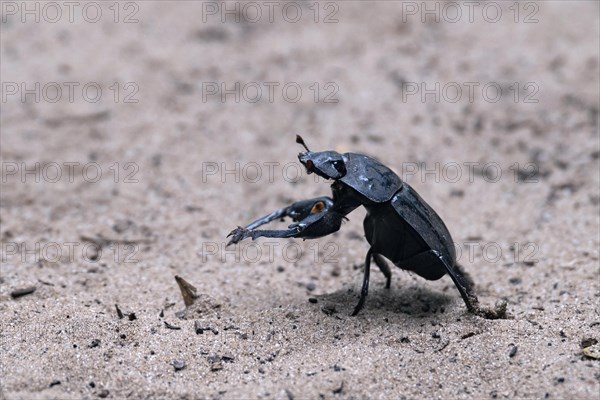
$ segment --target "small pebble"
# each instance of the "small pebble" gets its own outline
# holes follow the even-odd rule
[[[327,315],[332,315],[338,312],[334,305],[326,305],[328,306],[323,306],[321,307],[321,311]]]
[[[581,340],[581,347],[584,348],[597,344],[599,342],[594,338],[585,338]]]
[[[582,349],[584,356],[588,357],[588,358],[600,360],[600,345],[597,344],[586,347]]]
[[[175,371],[179,371],[184,369],[186,368],[186,364],[184,361],[180,360],[174,360],[172,363],[173,366]]]
[[[35,292],[36,288],[35,286],[30,286],[32,287],[28,287],[14,290],[10,294],[13,299],[16,298],[24,296],[32,293]]]
[[[221,357],[217,356],[209,356],[208,359],[210,366],[211,371],[217,371],[223,369],[222,361]]]

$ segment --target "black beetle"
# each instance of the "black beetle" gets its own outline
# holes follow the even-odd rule
[[[390,287],[391,271],[384,257],[390,260],[398,267],[411,271],[428,280],[438,280],[448,273],[459,291],[469,312],[492,319],[505,317],[506,303],[498,304],[494,310],[480,307],[473,289],[473,282],[457,263],[453,241],[447,228],[439,216],[417,193],[411,186],[401,180],[393,171],[373,158],[357,153],[340,154],[334,151],[311,152],[301,137],[297,135],[296,141],[307,150],[297,156],[309,174],[314,173],[324,178],[335,180],[331,186],[334,198],[322,197],[300,201],[272,213],[243,228],[239,227],[229,234],[232,238],[228,245],[237,243],[246,238],[270,237],[283,238],[294,237],[306,239],[318,238],[338,231],[346,215],[361,205],[367,209],[367,215],[363,223],[366,238],[371,246],[366,255],[363,284],[359,301],[351,315],[356,315],[364,306],[368,292],[371,257],[386,277],[386,288]],[[289,226],[287,230],[255,230],[258,226],[287,216],[297,222]]]

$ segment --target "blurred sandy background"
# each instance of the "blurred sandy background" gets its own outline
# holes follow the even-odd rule
[[[600,397],[600,361],[583,355],[582,348],[600,339],[599,224],[599,7],[597,2],[426,2],[253,2],[147,1],[58,4],[2,1],[0,68],[2,85],[0,154],[2,159],[0,313],[0,397],[8,399],[79,398],[507,398],[596,399]],[[384,278],[374,267],[367,306],[358,317],[348,317],[358,298],[367,244],[362,231],[363,210],[356,210],[338,233],[316,241],[268,240],[245,242],[225,253],[225,234],[294,200],[329,194],[328,184],[305,175],[297,163],[296,133],[303,135],[311,149],[361,152],[378,157],[414,186],[444,219],[461,251],[461,262],[475,279],[482,303],[506,299],[511,319],[490,321],[469,315],[449,277],[432,283],[394,268],[391,291],[384,290]],[[196,287],[201,297],[187,313],[173,276],[180,275]],[[14,291],[31,287],[36,291],[16,298]],[[119,320],[115,303],[125,315]]]

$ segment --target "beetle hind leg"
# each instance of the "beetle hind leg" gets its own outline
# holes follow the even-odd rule
[[[506,303],[499,304],[493,309],[487,308],[480,306],[474,288],[474,284],[471,278],[463,269],[459,264],[450,262],[438,252],[434,250],[429,250],[396,264],[402,268],[410,270],[429,280],[437,280],[447,273],[450,277],[458,290],[469,312],[476,315],[489,319],[506,318]]]
[[[373,257],[373,258],[375,262],[381,271],[384,275],[386,279],[386,284],[384,288],[389,289],[391,285],[391,274],[392,276],[391,270],[388,264],[385,260],[380,254],[374,252]]]
[[[463,269],[459,264],[455,263],[452,268],[443,257],[438,253],[434,252],[444,265],[447,271],[461,295],[469,312],[487,319],[497,319],[506,318],[506,302],[498,303],[494,309],[480,306],[478,299],[474,292],[474,284],[471,278]]]
[[[459,264],[455,264],[453,268],[450,268],[443,257],[438,256],[446,268],[449,276],[450,276],[462,297],[469,312],[476,314],[479,307],[479,302],[473,288],[474,284],[471,278],[462,268]]]

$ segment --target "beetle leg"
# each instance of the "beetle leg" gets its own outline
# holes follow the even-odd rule
[[[380,254],[374,252],[373,257],[373,258],[375,262],[379,268],[386,278],[386,284],[384,288],[389,289],[391,285],[391,274],[392,276],[391,270],[388,264],[385,260]]]
[[[272,213],[253,222],[246,226],[245,229],[252,230],[260,226],[275,220],[284,218],[285,217],[291,217],[293,221],[299,221],[307,217],[312,214],[317,214],[328,210],[333,205],[333,201],[328,197],[319,197],[311,199],[298,201],[286,207],[278,209]]]
[[[372,248],[370,248],[366,256],[364,271],[364,275],[361,293],[359,301],[351,315],[356,316],[364,306],[368,293],[369,282],[370,270],[370,264],[372,253]]]
[[[432,267],[441,262],[446,272],[451,278],[464,301],[469,312],[475,313],[478,308],[478,300],[473,290],[473,283],[469,276],[456,264],[453,266],[438,252],[434,250],[430,250],[418,254],[406,260],[401,261],[396,264],[402,268],[413,271],[426,279],[432,280],[436,280],[442,277],[445,273]]]
[[[473,290],[473,282],[470,277],[462,268],[459,264],[455,263],[452,268],[445,259],[436,251],[432,250],[430,252],[435,254],[442,263],[459,291],[464,301],[469,312],[483,317],[489,319],[497,319],[506,317],[506,302],[501,303],[496,305],[494,309],[480,307],[478,299]]]
[[[477,314],[477,310],[479,309],[478,300],[473,290],[473,283],[469,276],[463,270],[457,263],[451,268],[449,264],[438,252],[432,250],[431,252],[435,254],[442,263],[461,295],[469,312]]]
[[[278,230],[249,230],[242,227],[238,227],[229,233],[228,237],[232,237],[227,246],[231,244],[236,244],[241,241],[247,238],[252,238],[253,241],[259,237],[263,237],[286,238],[293,237],[299,233],[298,229]]]
[[[340,227],[345,215],[330,209],[325,212],[310,215],[299,222],[289,226],[287,230],[249,230],[245,228],[239,227],[232,231],[227,237],[233,236],[228,244],[234,244],[246,238],[252,238],[253,241],[259,237],[287,238],[292,237],[310,239],[321,237],[337,231]]]
[[[277,219],[285,217],[286,215],[287,208],[280,208],[272,213],[253,222],[246,226],[245,229],[250,230],[254,229],[259,226],[263,225]]]
[[[478,300],[473,290],[473,283],[469,276],[456,264],[452,267],[449,263],[440,253],[434,250],[430,250],[418,254],[406,260],[395,263],[402,268],[413,271],[426,279],[432,280],[436,280],[442,277],[446,272],[451,278],[464,301],[469,312],[477,313],[478,307]],[[444,267],[445,271],[439,271],[433,267],[440,262]]]

